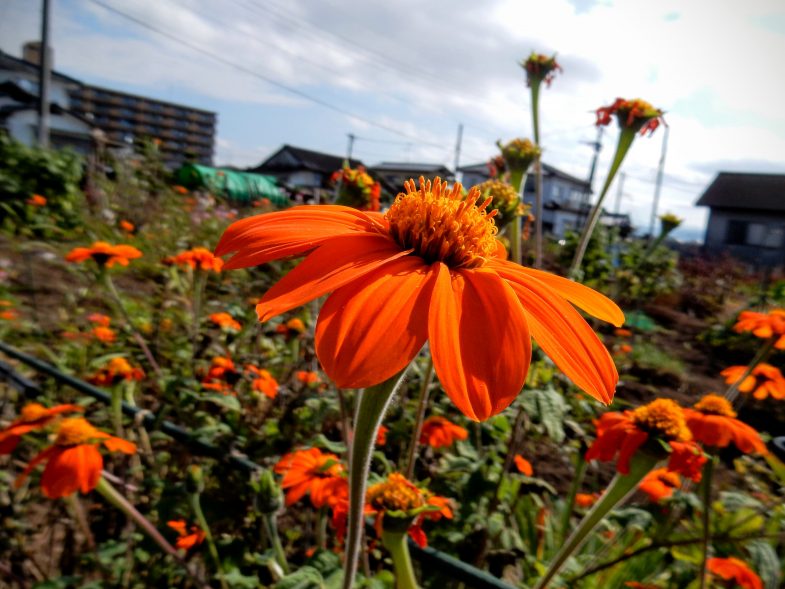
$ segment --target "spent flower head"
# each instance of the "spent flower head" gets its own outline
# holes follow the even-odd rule
[[[548,87],[555,77],[556,73],[563,70],[556,60],[556,53],[551,56],[537,53],[533,51],[528,58],[522,61],[521,65],[526,72],[528,87],[544,81]]]
[[[638,98],[629,100],[618,98],[610,105],[598,108],[596,112],[597,117],[596,125],[608,125],[611,121],[611,115],[616,115],[619,125],[622,129],[629,128],[643,135],[647,132],[652,133],[658,128],[660,124],[664,124],[663,111],[654,107],[650,103]]]

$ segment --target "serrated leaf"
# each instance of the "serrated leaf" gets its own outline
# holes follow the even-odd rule
[[[765,589],[777,589],[781,587],[780,582],[780,576],[781,564],[777,554],[773,547],[767,542],[763,540],[754,540],[747,543],[746,546],[750,554],[752,563],[752,568],[757,571],[765,585]]]

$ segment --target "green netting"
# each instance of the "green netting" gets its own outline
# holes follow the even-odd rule
[[[276,184],[276,179],[272,176],[232,170],[215,168],[194,164],[185,164],[176,172],[177,182],[190,190],[204,188],[215,194],[223,196],[229,200],[241,203],[249,203],[262,198],[268,198],[276,206],[286,206],[290,205],[290,200]]]

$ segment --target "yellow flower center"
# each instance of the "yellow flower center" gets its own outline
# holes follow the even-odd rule
[[[704,396],[699,402],[694,405],[694,408],[699,411],[706,414],[720,415],[730,417],[736,417],[737,413],[733,410],[732,405],[728,400],[721,396],[713,393]]]
[[[682,409],[675,401],[668,399],[658,399],[633,411],[633,421],[638,428],[648,433],[659,436],[669,441],[686,441],[691,439],[691,434],[687,426]]]
[[[21,422],[28,423],[34,422],[45,416],[47,411],[45,407],[38,403],[29,403],[23,407],[20,413]]]
[[[54,444],[60,446],[73,446],[91,443],[100,438],[106,436],[83,418],[79,417],[67,418],[62,421],[58,429],[56,438]]]
[[[405,182],[406,193],[399,193],[386,215],[390,228],[390,235],[403,249],[413,249],[415,253],[429,263],[440,261],[452,268],[472,268],[480,266],[489,258],[494,257],[497,250],[497,228],[493,219],[497,211],[484,212],[492,198],[487,198],[478,207],[477,202],[481,195],[478,189],[474,186],[465,197],[460,183],[455,183],[451,189],[437,177],[432,182],[421,177],[419,191],[412,180]]]
[[[374,509],[392,511],[406,511],[423,506],[424,500],[421,491],[399,473],[391,473],[386,481],[371,486],[367,493],[367,501]]]

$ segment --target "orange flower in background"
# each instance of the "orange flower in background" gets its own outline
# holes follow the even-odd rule
[[[381,424],[376,435],[375,445],[380,446],[385,446],[387,439],[387,435],[389,428]]]
[[[584,508],[591,507],[598,499],[600,497],[600,493],[577,493],[575,499],[575,504],[579,507]]]
[[[217,273],[221,272],[223,265],[223,261],[206,248],[202,247],[198,247],[181,252],[174,256],[170,257],[164,259],[164,263],[182,266],[186,266],[192,269],[199,269],[205,271],[213,271]]]
[[[216,356],[212,358],[210,366],[206,375],[201,382],[203,388],[214,390],[223,394],[233,394],[232,390],[235,384],[242,378],[242,374],[237,370],[233,361],[227,357]]]
[[[483,420],[504,410],[520,392],[527,374],[531,353],[531,336],[576,385],[604,403],[610,403],[619,377],[609,353],[570,302],[604,320],[620,326],[624,320],[621,310],[605,296],[570,280],[507,262],[497,238],[492,212],[485,212],[487,200],[478,204],[479,191],[474,188],[465,196],[458,182],[450,189],[438,178],[431,182],[421,178],[419,191],[411,180],[385,215],[332,205],[303,206],[242,219],[228,227],[215,250],[218,255],[235,253],[225,266],[229,269],[255,266],[269,261],[304,255],[308,256],[264,295],[256,309],[262,322],[331,292],[323,306],[316,327],[316,352],[325,372],[340,388],[362,388],[381,383],[403,370],[429,340],[435,369],[443,387],[458,408],[471,419]]]
[[[660,587],[656,585],[650,584],[646,584],[634,581],[627,581],[624,586],[634,589],[660,589]]]
[[[25,405],[16,419],[8,426],[0,431],[0,455],[10,454],[16,447],[22,436],[30,432],[44,428],[52,422],[60,415],[67,412],[81,412],[85,409],[79,405],[68,404],[58,405],[51,408],[47,408],[37,402],[32,402]]]
[[[283,475],[281,486],[285,493],[285,504],[289,506],[297,502],[308,493],[312,504],[315,508],[320,508],[329,503],[332,499],[342,496],[342,488],[347,486],[347,482],[345,468],[336,455],[322,452],[317,447],[304,450],[298,450],[284,455],[274,467],[274,472]]]
[[[182,195],[186,195],[189,193],[188,189],[180,185],[176,185],[172,187],[172,188],[175,192]]]
[[[724,558],[720,558],[714,557],[707,560],[707,570],[713,574],[725,580],[733,580],[741,589],[763,589],[763,583],[759,576],[743,561],[734,557]]]
[[[308,385],[316,384],[321,382],[321,379],[318,373],[310,371],[299,370],[295,372],[295,377],[297,381],[303,384]]]
[[[780,400],[785,399],[785,378],[779,369],[767,363],[760,363],[737,385],[738,390],[743,393],[752,393],[754,398],[761,400],[770,396],[775,399]],[[732,366],[725,369],[720,373],[725,379],[726,384],[732,384],[738,382],[747,370],[747,366]]]
[[[785,349],[785,309],[776,308],[766,313],[747,311],[741,312],[733,329],[738,333],[748,332],[759,338],[765,339],[776,338],[775,349]]]
[[[11,321],[17,320],[19,316],[16,310],[12,309],[7,309],[0,311],[0,319]]]
[[[432,416],[423,421],[419,442],[430,446],[435,449],[451,446],[456,440],[465,440],[468,436],[468,431],[464,428],[453,423],[441,416]]]
[[[330,179],[331,184],[339,186],[336,204],[348,206],[361,210],[380,211],[381,184],[371,177],[362,165],[355,169],[346,166],[333,173]]]
[[[111,318],[106,315],[98,313],[91,313],[87,318],[90,322],[102,327],[108,327],[111,322]]]
[[[614,330],[614,335],[618,337],[625,337],[623,338],[631,337],[633,334],[631,330],[622,328],[619,328]]]
[[[302,320],[298,318],[293,318],[283,323],[277,325],[275,329],[276,333],[290,337],[288,338],[295,337],[305,332],[306,328]]]
[[[191,525],[188,531],[185,520],[173,520],[167,522],[167,526],[176,531],[178,535],[178,537],[175,543],[176,548],[187,551],[202,543],[206,537],[205,532],[199,527],[195,525]]]
[[[672,496],[675,490],[681,487],[681,478],[678,473],[670,471],[666,468],[658,468],[650,472],[644,477],[639,486],[639,490],[647,495],[652,502],[659,502]]]
[[[658,128],[660,124],[664,124],[663,111],[655,108],[649,103],[641,99],[626,100],[618,97],[611,105],[599,108],[596,112],[597,118],[596,122],[597,126],[608,125],[611,121],[611,115],[616,115],[620,126],[634,129],[644,135],[647,131],[651,134]]]
[[[117,264],[124,266],[128,266],[130,260],[142,257],[142,252],[133,246],[120,244],[121,245],[112,245],[106,242],[99,241],[94,243],[89,247],[78,247],[73,249],[65,257],[66,261],[74,263],[79,263],[89,260],[94,260],[99,267],[111,267]]]
[[[229,313],[223,312],[210,314],[209,317],[210,321],[221,328],[236,331],[240,331],[242,328],[241,324],[232,317]]]
[[[32,206],[39,207],[47,206],[47,199],[43,196],[38,194],[34,194],[26,200],[26,203]]]
[[[113,386],[125,380],[130,381],[134,380],[138,381],[143,379],[145,375],[143,369],[136,367],[132,367],[128,360],[122,357],[114,357],[103,367],[95,374],[88,379],[89,382],[98,386]]]
[[[113,343],[116,339],[116,333],[111,328],[102,326],[98,326],[94,327],[91,331],[92,336],[96,339],[104,343]]]
[[[618,348],[618,353],[625,355],[631,353],[633,349],[632,345],[626,344],[621,344]]]
[[[119,220],[118,226],[124,231],[129,234],[133,234],[136,228],[134,224],[127,220]]]
[[[718,447],[725,447],[732,443],[742,452],[749,453],[767,454],[768,450],[755,429],[736,418],[736,413],[728,400],[718,394],[707,394],[690,409],[685,409],[686,422],[695,440],[707,446]]]
[[[263,393],[266,396],[272,400],[277,397],[279,385],[276,379],[272,376],[270,372],[264,369],[260,369],[250,364],[245,367],[248,372],[250,372],[253,378],[251,388],[255,391]]]
[[[668,399],[656,399],[650,403],[632,410],[621,412],[610,412],[603,414],[596,423],[597,437],[586,454],[586,460],[612,461],[618,454],[616,470],[623,475],[629,474],[630,461],[634,454],[651,439],[652,444],[647,444],[648,449],[655,452],[661,451],[660,441],[667,443],[670,447],[669,469],[688,477],[696,481],[700,480],[700,470],[706,459],[692,440],[692,435],[685,420],[684,411],[675,401]]]
[[[120,452],[131,454],[136,452],[135,444],[98,430],[82,417],[73,417],[62,420],[59,425],[54,443],[33,458],[20,476],[16,479],[15,486],[19,487],[37,465],[47,462],[41,477],[41,488],[45,496],[52,498],[58,498],[70,495],[79,490],[84,494],[94,489],[100,479],[103,466],[103,460],[98,448],[102,443],[109,452]]]
[[[525,475],[530,477],[533,476],[533,469],[531,463],[522,456],[520,455],[514,455],[514,462],[518,471]]]

